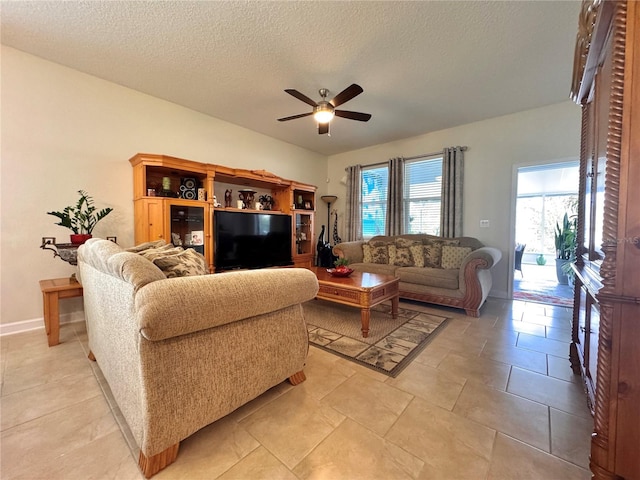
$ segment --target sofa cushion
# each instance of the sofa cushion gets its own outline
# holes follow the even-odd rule
[[[464,258],[472,251],[471,247],[464,247],[447,245],[443,245],[442,250],[442,258],[441,265],[443,269],[459,269],[461,265]]]
[[[397,266],[385,264],[365,263],[353,263],[348,266],[356,271],[372,273],[394,276],[396,271],[398,268]]]
[[[459,270],[446,270],[441,268],[419,267],[399,267],[395,272],[397,277],[403,282],[433,287],[437,287],[455,290],[459,288]]]

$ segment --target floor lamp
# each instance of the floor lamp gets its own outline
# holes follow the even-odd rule
[[[327,242],[330,243],[330,214],[331,204],[336,201],[338,197],[335,195],[324,195],[320,197],[326,204],[327,202],[327,211],[328,209],[327,218]]]

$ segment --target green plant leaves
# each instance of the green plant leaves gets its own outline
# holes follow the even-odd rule
[[[60,222],[56,224],[70,229],[76,234],[91,234],[96,225],[100,220],[108,215],[113,209],[109,207],[101,210],[96,213],[96,207],[94,206],[92,197],[85,190],[79,190],[78,193],[80,196],[75,206],[66,206],[62,212],[47,212],[47,214],[60,218]]]
[[[575,258],[576,236],[576,219],[574,216],[570,221],[567,213],[565,212],[561,226],[557,221],[555,231],[555,236],[556,258],[567,260],[571,260]]]

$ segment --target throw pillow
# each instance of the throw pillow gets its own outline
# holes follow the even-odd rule
[[[393,265],[395,265],[397,253],[396,245],[392,244],[387,245],[388,260],[388,264]]]
[[[363,262],[366,263],[373,263],[372,259],[372,255],[371,251],[372,247],[368,243],[364,243],[362,246],[363,250]]]
[[[155,240],[157,241],[146,242],[126,249],[127,252],[138,253],[147,250],[162,247],[167,245],[164,240]]]
[[[191,248],[187,248],[176,254],[171,254],[164,256],[160,256],[154,259],[153,263],[162,270],[167,278],[200,275],[204,275],[208,273],[205,257]]]
[[[399,237],[395,239],[395,244],[397,248],[409,248],[412,246],[416,245],[420,245],[423,243],[420,241],[415,240]]]
[[[182,247],[175,247],[171,244],[167,244],[156,248],[149,248],[145,250],[138,252],[142,256],[153,262],[157,258],[172,255],[177,255],[183,251]]]
[[[388,264],[389,260],[387,244],[380,242],[369,242],[371,249],[372,263],[383,264]]]
[[[422,246],[422,242],[403,238],[397,238],[395,242],[395,256],[393,260],[393,265],[404,267],[416,266],[416,258],[413,254],[411,248],[413,247]],[[391,253],[391,244],[388,249]],[[424,255],[419,254],[418,257],[422,257]]]
[[[442,259],[441,264],[443,269],[456,269],[460,268],[462,262],[465,257],[472,251],[471,247],[465,247],[446,245],[442,245]]]
[[[424,260],[423,262],[425,267],[436,268],[441,268],[442,243],[433,241],[428,244],[424,245]]]
[[[419,267],[421,268],[425,266],[425,258],[423,244],[413,246],[409,247],[412,255],[415,267]]]
[[[459,245],[459,240],[430,240],[425,240],[424,249],[424,266],[432,268],[442,268],[441,262],[442,254],[442,246],[447,245],[455,246]]]
[[[401,248],[395,247],[396,251],[396,255],[393,264],[397,266],[406,267],[415,266],[414,262],[413,257],[409,248]]]

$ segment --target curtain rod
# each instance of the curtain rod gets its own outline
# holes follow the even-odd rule
[[[418,155],[409,157],[404,157],[404,160],[412,160],[420,158],[429,157],[438,155],[442,154],[442,151],[437,151],[439,152],[435,152]],[[369,167],[379,165],[383,165],[387,163],[386,161],[382,162],[378,162],[369,164],[361,165],[361,167]],[[469,148],[467,146],[463,146],[459,148],[463,151],[465,151]],[[347,170],[346,167],[345,170]]]
[[[424,154],[408,157],[404,157],[404,160],[412,160],[420,158],[434,156],[442,154],[442,149],[441,151]],[[467,146],[463,146],[459,148],[463,151],[465,151],[469,148]]]

